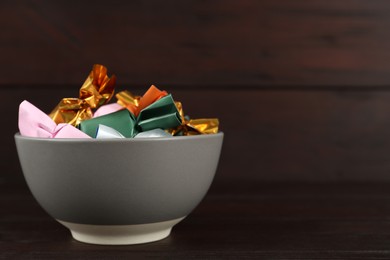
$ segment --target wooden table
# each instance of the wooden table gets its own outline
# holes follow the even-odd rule
[[[0,1],[0,22],[2,26],[0,76],[1,117],[0,136],[0,259],[137,259],[142,257],[162,259],[390,259],[390,159],[390,72],[389,45],[390,1],[379,0],[363,1],[252,0],[244,1],[188,1],[172,4],[165,1],[97,1],[92,5],[86,1],[33,1]],[[150,244],[129,246],[100,246],[83,244],[73,240],[69,232],[45,213],[35,201],[23,180],[16,154],[13,135],[17,130],[18,105],[26,99],[48,114],[63,97],[75,97],[94,62],[102,62],[118,79],[117,91],[127,89],[140,96],[151,83],[166,90],[183,103],[186,113],[194,118],[218,117],[226,134],[217,176],[207,197],[190,216],[175,227],[170,238]]]
[[[1,111],[9,111],[5,122],[10,122],[1,129],[2,142],[0,148],[0,166],[4,173],[0,175],[0,259],[133,259],[144,258],[167,259],[390,259],[390,199],[389,164],[390,144],[388,136],[390,125],[387,114],[390,109],[390,94],[386,89],[362,90],[347,90],[340,89],[313,91],[305,89],[286,90],[256,89],[251,88],[236,90],[208,89],[204,97],[195,89],[176,89],[172,90],[190,111],[196,111],[196,116],[208,115],[208,110],[221,120],[226,135],[216,178],[208,194],[196,210],[174,228],[171,236],[164,240],[149,244],[129,246],[100,246],[84,244],[73,240],[69,232],[45,213],[33,198],[23,179],[16,153],[13,135],[17,130],[17,117],[18,105],[23,99],[27,99],[45,111],[49,111],[61,97],[70,96],[74,88],[69,87],[50,89],[31,87],[9,88],[2,89],[2,95],[7,97],[6,102],[0,103]],[[237,110],[225,110],[234,100],[248,105]],[[237,125],[235,118],[252,124],[243,126]],[[211,100],[219,100],[218,106],[213,106]],[[202,107],[197,103],[202,100]]]
[[[158,259],[314,259],[390,259],[390,183],[347,183],[259,182],[225,183],[217,178],[205,199],[189,217],[175,227],[171,235],[163,240],[149,244],[126,246],[102,246],[83,244],[72,239],[69,231],[56,222],[44,212],[24,185],[6,185],[1,182],[0,195],[0,259],[7,259],[133,259],[148,257]]]

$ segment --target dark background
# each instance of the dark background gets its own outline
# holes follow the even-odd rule
[[[390,0],[247,0],[127,1],[1,0],[0,5],[0,137],[0,259],[108,259],[148,257],[159,259],[333,259],[389,259],[390,227]],[[53,220],[36,202],[26,186],[18,161],[13,136],[17,132],[18,106],[25,99],[49,114],[62,97],[77,97],[79,89],[95,63],[103,64],[118,77],[117,91],[126,89],[140,95],[152,84],[166,90],[183,103],[186,113],[194,117],[219,117],[225,137],[220,163],[215,180],[207,196],[192,214],[174,229],[170,237],[159,242],[137,246],[107,247],[88,245],[72,240],[69,231]]]
[[[216,183],[246,180],[356,181],[389,180],[390,160],[390,95],[389,91],[390,75],[390,2],[383,0],[357,0],[323,1],[317,0],[225,1],[93,1],[0,1],[0,82],[2,122],[1,168],[12,170],[1,174],[1,182],[18,184],[23,182],[18,164],[13,138],[13,134],[17,131],[17,114],[19,102],[26,99],[48,113],[62,97],[77,97],[79,88],[84,81],[94,63],[105,64],[118,78],[117,90],[127,89],[141,95],[152,83],[173,94],[175,99],[183,101],[186,113],[194,117],[219,117],[226,136]]]

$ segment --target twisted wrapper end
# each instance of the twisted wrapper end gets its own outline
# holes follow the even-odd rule
[[[208,134],[214,134],[218,133],[219,129],[219,120],[216,118],[189,119],[185,116],[182,104],[181,102],[174,102],[179,112],[181,118],[182,124],[178,127],[166,130],[166,131],[174,136],[177,135],[183,135],[187,136],[191,135]]]
[[[62,123],[67,123],[75,126],[85,120],[92,118],[93,114],[92,108],[93,110],[108,102],[113,97],[116,80],[116,76],[108,77],[107,73],[107,69],[104,65],[95,64],[92,70],[79,91],[79,98],[63,98],[49,115],[57,124]]]

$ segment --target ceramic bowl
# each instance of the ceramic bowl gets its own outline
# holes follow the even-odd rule
[[[223,133],[217,134],[163,138],[113,139],[54,139],[23,137],[19,134],[15,135],[17,150],[22,170],[27,183],[34,197],[47,213],[70,230],[74,239],[87,243],[98,244],[135,244],[155,241],[165,238],[170,234],[172,227],[186,217],[200,202],[207,193],[216,172],[223,140]]]

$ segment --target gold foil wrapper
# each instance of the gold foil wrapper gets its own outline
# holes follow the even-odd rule
[[[219,120],[216,118],[205,118],[201,119],[190,119],[186,125],[191,128],[202,134],[214,134],[218,133],[219,124]]]
[[[170,129],[166,131],[173,135],[183,135],[187,136],[189,135],[210,134],[214,134],[218,133],[219,129],[219,120],[216,118],[189,119],[186,118],[183,109],[181,102],[175,102],[177,108],[181,117],[182,121],[182,125],[174,129]]]
[[[120,92],[115,95],[117,99],[117,103],[122,106],[127,108],[128,110],[134,114],[138,110],[139,104],[139,102],[141,98],[141,96],[138,96],[134,95],[129,91],[125,90]]]
[[[93,114],[92,109],[95,109],[109,101],[113,95],[116,81],[116,77],[114,75],[108,78],[107,69],[104,65],[95,64],[92,70],[79,91],[79,98],[63,98],[49,115],[57,124],[62,123],[67,123],[75,126],[85,120],[92,118]]]

